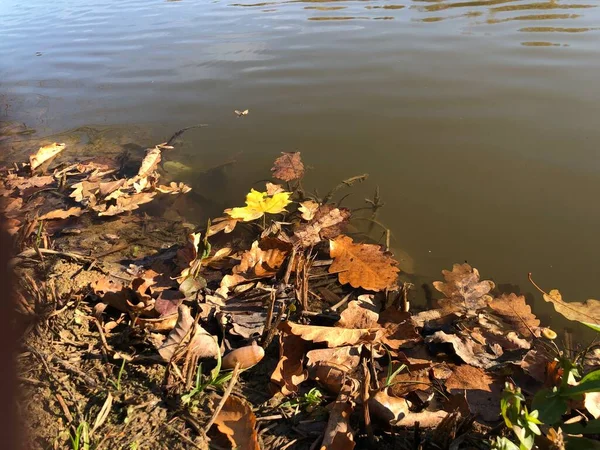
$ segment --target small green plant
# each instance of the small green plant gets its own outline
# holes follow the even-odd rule
[[[297,411],[301,408],[308,412],[311,412],[322,403],[323,399],[323,395],[321,391],[317,388],[312,388],[306,393],[298,397],[285,402],[280,405],[283,408],[295,408]]]
[[[567,357],[556,347],[557,358],[548,365],[548,381],[552,386],[541,389],[534,395],[531,405],[532,413],[528,412],[523,394],[520,389],[507,382],[501,402],[501,413],[507,427],[512,431],[519,442],[518,446],[507,437],[499,437],[491,443],[494,450],[529,450],[533,448],[535,437],[541,435],[540,425],[545,425],[550,431],[545,433],[547,438],[552,440],[550,433],[559,433],[567,450],[574,449],[600,449],[600,443],[593,441],[581,435],[600,434],[600,419],[566,423],[563,417],[568,411],[571,403],[581,401],[587,393],[600,392],[600,370],[593,371],[582,377],[582,362],[585,356],[585,351],[571,359]]]
[[[521,445],[517,446],[506,438],[498,438],[495,449],[515,450],[513,449],[528,450],[533,448],[535,436],[542,434],[539,427],[542,423],[538,418],[539,412],[536,410],[529,412],[525,404],[525,399],[520,388],[507,381],[501,401],[501,413],[507,427],[512,430]]]
[[[70,432],[69,436],[73,450],[90,450],[89,427],[87,421],[82,421],[76,429],[74,434]]]
[[[205,390],[208,386],[221,387],[233,377],[233,371],[221,371],[221,362],[222,360],[220,352],[217,355],[217,363],[214,369],[210,373],[207,380],[203,382],[202,379],[202,363],[199,364],[196,373],[196,377],[194,385],[192,389],[181,397],[182,404],[187,405],[191,403],[194,397]]]
[[[116,382],[112,380],[108,381],[114,386],[117,391],[121,391],[121,383],[122,375],[123,375],[126,362],[126,359],[123,359],[121,365]]]

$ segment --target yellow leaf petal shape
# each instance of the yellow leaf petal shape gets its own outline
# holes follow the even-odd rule
[[[265,192],[260,192],[253,189],[246,195],[246,206],[229,209],[224,212],[234,219],[239,219],[245,222],[255,220],[261,217],[266,213],[271,214],[276,214],[284,212],[287,205],[291,203],[290,196],[291,192],[280,192],[270,196]]]

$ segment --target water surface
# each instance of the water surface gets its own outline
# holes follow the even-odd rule
[[[579,300],[600,295],[598,255],[600,162],[598,148],[600,141],[600,12],[598,0],[490,0],[256,1],[58,0],[0,1],[0,82],[1,118],[23,120],[42,136],[82,126],[140,126],[147,130],[141,146],[162,141],[178,128],[199,122],[210,126],[189,133],[172,157],[201,170],[234,157],[238,162],[222,181],[195,186],[205,195],[229,204],[240,203],[249,185],[265,177],[277,152],[299,150],[312,168],[306,181],[323,191],[344,178],[368,171],[370,182],[361,186],[353,200],[357,205],[379,185],[385,204],[379,220],[393,231],[393,247],[404,249],[414,260],[414,271],[425,277],[437,277],[441,269],[466,260],[500,283],[511,283],[531,292],[525,276],[530,270],[542,286],[562,288],[566,297]],[[238,120],[232,110],[249,108],[251,114]],[[542,315],[550,310],[536,304]]]

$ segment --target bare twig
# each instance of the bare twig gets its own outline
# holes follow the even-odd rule
[[[230,395],[237,380],[240,372],[240,364],[241,363],[237,362],[233,370],[231,379],[226,390],[225,391],[210,420],[203,430],[207,433],[214,423],[225,404],[226,401]]]

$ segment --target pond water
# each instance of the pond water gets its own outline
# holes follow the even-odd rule
[[[424,279],[438,278],[441,269],[466,260],[496,282],[517,284],[525,293],[533,291],[526,278],[530,270],[542,287],[560,287],[567,298],[581,300],[598,295],[600,213],[598,198],[600,182],[600,10],[598,0],[463,0],[283,1],[235,0],[221,1],[93,0],[1,0],[0,5],[0,120],[22,120],[42,136],[83,126],[144,128],[140,146],[161,142],[175,130],[203,122],[210,126],[188,132],[171,157],[200,171],[226,161],[236,161],[224,176],[196,184],[204,196],[226,204],[240,204],[250,184],[267,177],[271,162],[280,151],[300,151],[311,168],[305,184],[325,190],[344,178],[367,172],[371,175],[350,200],[358,204],[378,186],[386,203],[378,219],[393,231],[392,247],[410,254],[414,271]],[[552,311],[538,298],[534,309],[545,319]],[[248,116],[236,118],[234,109],[250,109]]]

